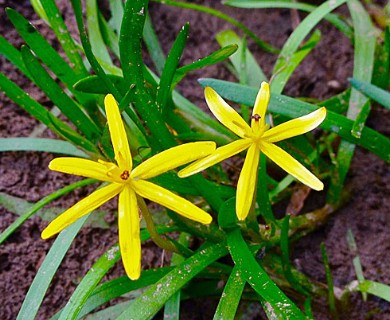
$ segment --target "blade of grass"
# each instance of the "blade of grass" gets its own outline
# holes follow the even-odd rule
[[[347,243],[350,251],[353,256],[353,264],[356,276],[360,285],[362,283],[365,281],[363,270],[361,263],[360,257],[358,253],[358,250],[357,246],[353,233],[351,229],[349,229],[348,228],[346,237],[347,239]],[[368,300],[367,299],[367,294],[363,292],[362,291],[362,296],[364,301]]]
[[[161,75],[165,64],[165,56],[160,44],[158,38],[156,34],[149,14],[147,14],[144,27],[143,34],[143,39],[148,50],[150,56],[155,66],[158,75]]]
[[[317,7],[306,3],[302,3],[289,1],[275,1],[253,0],[229,0],[222,2],[226,5],[242,8],[249,8],[253,9],[257,8],[259,9],[274,8],[287,8],[310,12],[314,11]],[[353,31],[351,27],[346,23],[336,14],[329,13],[323,18],[331,23],[342,32],[350,39],[354,38],[353,37]]]
[[[225,286],[213,318],[215,320],[234,319],[246,282],[243,278],[239,267],[235,266],[233,269]]]
[[[30,151],[47,152],[68,155],[77,157],[88,158],[88,155],[73,145],[66,141],[50,139],[46,138],[25,138],[0,138],[0,152],[11,151]]]
[[[175,86],[190,72],[196,70],[215,64],[224,60],[236,52],[238,46],[234,45],[228,45],[216,51],[211,54],[192,63],[177,69],[173,81],[173,86]]]
[[[365,280],[365,281],[359,284],[359,290],[362,292],[371,294],[381,298],[389,302],[390,302],[390,286],[385,284],[373,281],[367,280]]]
[[[65,255],[77,234],[88,217],[89,215],[81,218],[60,233],[54,242],[45,258],[34,279],[26,295],[21,308],[17,316],[17,320],[34,319],[42,302],[47,290]]]
[[[170,95],[171,95],[172,83],[175,74],[185,46],[188,35],[189,29],[189,25],[187,22],[181,29],[172,46],[165,63],[157,90],[156,102],[157,110],[164,115],[168,114],[167,113],[166,105]]]
[[[271,91],[274,93],[281,93],[285,85],[285,79],[278,78],[278,73],[286,68],[289,68],[290,64],[293,64],[292,60],[295,54],[299,47],[306,37],[313,29],[325,16],[348,0],[328,0],[322,4],[309,14],[299,25],[290,36],[284,45],[275,63],[273,71],[273,75],[275,78],[271,83]]]
[[[46,15],[49,23],[57,38],[60,44],[74,69],[75,73],[81,76],[87,76],[88,72],[85,66],[82,58],[79,52],[79,47],[71,36],[65,23],[62,17],[61,13],[54,0],[40,0],[41,5],[42,5]]]
[[[247,78],[246,84],[253,87],[259,88],[262,81],[267,81],[267,78],[261,68],[248,48],[245,49],[245,70],[240,70],[242,69],[243,61],[242,53],[244,42],[233,30],[225,30],[216,34],[216,38],[221,47],[224,47],[230,45],[238,45],[238,50],[234,54],[230,56],[230,60],[235,68],[237,75],[242,73],[246,74]]]
[[[60,136],[70,140],[73,143],[92,153],[97,154],[99,153],[96,147],[88,140],[83,137],[63,122],[54,116],[40,104],[32,98],[25,92],[3,74],[0,72],[0,90],[4,92],[13,101],[39,121],[46,125],[47,127]]]
[[[382,89],[367,82],[358,80],[353,78],[352,77],[349,81],[353,87],[357,90],[361,92],[368,97],[372,99],[382,105],[388,109],[390,109],[390,93]]]
[[[326,278],[328,286],[328,301],[331,314],[334,319],[339,319],[337,310],[335,302],[334,289],[333,278],[331,270],[329,264],[329,259],[326,250],[325,244],[321,242],[321,251],[323,262],[324,265]]]
[[[352,143],[357,144],[372,152],[385,161],[390,163],[390,139],[369,128],[364,127],[360,138],[358,139],[351,134],[351,130],[353,125],[353,121],[328,110],[326,118],[320,127],[334,132],[344,139]],[[200,79],[199,81],[202,86],[209,86],[215,89],[222,97],[235,102],[249,105],[253,105],[257,93],[257,89],[225,81],[213,79]],[[317,109],[318,107],[308,103],[282,95],[272,94],[268,110],[273,113],[280,114],[292,118],[296,118],[309,113]]]
[[[122,313],[118,320],[132,319],[137,320],[147,319],[155,315],[158,311],[173,294],[181,288],[200,272],[210,264],[226,254],[227,250],[225,245],[217,243],[199,250],[199,251],[179,265],[156,283],[150,286],[140,297],[135,300],[126,311]]]
[[[31,76],[28,71],[24,64],[22,57],[19,50],[18,50],[12,45],[3,37],[0,34],[0,54],[2,55],[15,66],[25,75],[31,80],[32,80]]]
[[[28,47],[22,45],[21,51],[24,62],[36,83],[51,100],[74,125],[86,136],[88,140],[95,141],[100,135],[100,130],[92,120],[84,113],[79,105],[65,93],[62,89],[51,77],[34,56]]]
[[[303,46],[298,50],[292,54],[288,61],[285,61],[285,64],[279,64],[279,69],[274,68],[273,75],[271,82],[272,92],[278,93],[282,92],[284,87],[295,70],[309,53],[312,51],[321,39],[321,34],[319,30],[315,30],[311,36]]]
[[[86,179],[69,185],[61,189],[56,191],[44,198],[39,201],[31,207],[28,211],[23,214],[18,218],[0,234],[0,245],[18,228],[28,219],[38,211],[46,205],[59,197],[72,191],[77,188],[93,183],[97,180],[91,179]]]
[[[368,14],[358,0],[349,0],[348,5],[352,18],[355,32],[354,37],[354,43],[355,47],[354,54],[354,64],[353,77],[358,80],[371,82],[372,73],[374,64],[375,40],[373,25]],[[350,141],[342,140],[338,149],[337,156],[337,167],[334,171],[331,177],[331,184],[327,196],[328,203],[336,204],[340,199],[341,191],[353,157],[356,142]],[[368,99],[354,88],[351,92],[347,117],[352,120],[356,120],[360,112]],[[351,131],[351,135],[359,140],[361,139],[365,127],[364,125],[368,112],[354,122]]]
[[[94,56],[100,61],[105,63],[109,65],[113,65],[112,61],[103,39],[102,35],[100,31],[98,14],[99,10],[97,4],[97,0],[86,0],[86,23],[88,31],[89,39]]]
[[[83,278],[62,311],[59,320],[70,319],[76,319],[78,315],[81,311],[87,300],[103,277],[121,257],[119,247],[118,245],[114,245],[96,261],[89,271]],[[148,231],[144,229],[142,230],[140,235],[141,241],[145,241],[151,238]],[[159,233],[164,233],[174,231],[176,228],[168,227],[161,227],[156,231]]]
[[[151,0],[154,2],[160,3],[172,6],[199,11],[216,17],[225,21],[231,24],[240,29],[258,45],[262,49],[267,52],[273,53],[277,53],[278,49],[275,48],[260,39],[248,28],[245,25],[229,16],[217,10],[204,6],[196,4],[186,2],[182,2],[169,0]]]

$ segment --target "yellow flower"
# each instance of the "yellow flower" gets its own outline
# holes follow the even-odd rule
[[[216,146],[214,142],[201,142],[189,143],[168,149],[152,157],[133,169],[132,159],[126,134],[116,101],[112,95],[106,95],[105,100],[105,105],[109,130],[114,150],[116,163],[106,162],[101,160],[95,161],[79,158],[58,158],[51,161],[48,167],[52,170],[92,178],[111,183],[95,191],[90,195],[77,203],[54,220],[44,229],[41,236],[46,239],[59,232],[81,217],[95,209],[110,199],[119,194],[118,210],[119,243],[123,263],[127,275],[134,280],[139,278],[141,270],[141,252],[139,216],[137,202],[137,195],[162,205],[176,212],[185,217],[204,224],[210,224],[213,218],[207,213],[183,198],[161,187],[145,180],[177,167],[206,156],[213,152]]]
[[[251,127],[247,124],[239,114],[231,107],[210,87],[205,87],[205,95],[206,101],[211,111],[220,122],[241,138],[217,149],[210,155],[191,164],[179,172],[179,177],[185,177],[201,171],[219,162],[248,149],[242,170],[239,177],[237,188],[236,213],[239,220],[244,220],[247,216],[251,207],[255,190],[260,153],[263,153],[291,175],[313,189],[318,190],[323,190],[323,183],[302,165],[284,150],[273,143],[311,131],[323,122],[326,116],[326,109],[323,107],[307,115],[287,122],[270,129],[265,120],[265,116],[270,97],[269,84],[263,81],[256,99],[251,118]]]

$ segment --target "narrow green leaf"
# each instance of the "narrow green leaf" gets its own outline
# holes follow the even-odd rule
[[[349,79],[349,81],[354,88],[361,92],[368,97],[374,100],[388,109],[390,109],[390,93],[382,89],[367,82],[358,80],[353,78]]]
[[[225,286],[222,295],[220,299],[213,319],[215,320],[234,319],[246,282],[243,278],[241,272],[240,268],[236,265],[233,269]]]
[[[78,220],[73,224],[61,232],[51,247],[36,275],[26,295],[21,308],[17,316],[17,320],[34,319],[42,302],[47,290],[65,255],[78,232],[88,217],[87,215]]]
[[[243,63],[243,58],[241,53],[243,49],[244,44],[242,39],[232,30],[225,30],[216,34],[216,38],[220,46],[224,47],[230,45],[237,45],[238,47],[237,52],[230,56],[230,60],[238,74],[243,73],[247,76],[247,85],[254,87],[259,88],[262,81],[267,81],[267,78],[261,68],[248,48],[245,45],[245,70],[241,71]]]
[[[119,35],[121,24],[121,23],[123,16],[124,9],[122,0],[109,0],[109,4],[111,15],[111,19],[109,20],[109,24],[117,35]]]
[[[293,53],[290,59],[283,64],[279,64],[279,69],[274,68],[273,74],[274,74],[272,81],[271,88],[272,86],[272,92],[278,93],[282,92],[284,87],[295,70],[309,53],[313,50],[321,38],[321,34],[319,30],[315,30],[311,36],[305,44],[300,49]]]
[[[326,248],[324,243],[321,243],[321,251],[325,272],[328,288],[328,300],[330,311],[332,315],[335,319],[338,319],[338,313],[336,307],[335,301],[334,290],[333,278],[329,263],[328,254],[327,256]]]
[[[354,144],[360,145],[378,156],[387,162],[390,162],[390,139],[369,128],[363,127],[361,138],[352,137],[351,130],[353,125],[353,121],[328,110],[327,117],[321,125],[323,129],[329,130],[334,132],[344,139]],[[209,86],[215,89],[222,97],[235,102],[249,105],[253,105],[257,94],[257,89],[225,81],[213,79],[200,79],[199,81],[202,86]],[[308,103],[282,95],[272,94],[270,103],[268,109],[271,112],[286,116],[290,118],[296,118],[309,113],[317,109],[318,107]]]
[[[33,99],[19,87],[5,76],[4,74],[0,73],[0,90],[4,92],[13,101],[39,121],[46,125],[47,127],[60,136],[63,137],[93,153],[98,153],[98,150],[87,140],[63,122],[52,115],[49,111],[36,101]]]
[[[103,40],[102,35],[100,31],[98,13],[99,9],[97,5],[97,0],[86,0],[86,19],[89,37],[89,40],[91,44],[92,51],[96,59],[109,65],[112,65],[113,63]]]
[[[249,37],[261,48],[266,51],[272,53],[277,53],[279,50],[273,47],[259,38],[248,28],[245,25],[226,14],[225,14],[220,11],[204,6],[192,3],[182,1],[164,0],[152,0],[152,1],[160,3],[167,5],[179,7],[187,9],[195,10],[201,12],[214,16],[227,22],[235,26],[240,29]]]
[[[274,67],[273,74],[275,76],[279,72],[285,68],[290,65],[295,53],[299,47],[306,37],[321,20],[328,14],[339,6],[346,2],[348,0],[328,0],[322,4],[309,14],[299,25],[290,36],[284,45],[279,55]],[[271,91],[275,93],[281,93],[285,85],[282,81],[276,83],[272,82],[271,87]]]
[[[286,8],[295,9],[307,12],[312,12],[318,7],[306,3],[302,3],[290,1],[277,1],[255,0],[228,0],[223,2],[226,5],[235,7],[252,9],[257,8],[261,9],[272,8]],[[338,15],[329,13],[323,17],[346,35],[349,39],[353,39],[353,32],[351,27],[346,23]]]
[[[76,74],[86,76],[89,74],[85,66],[82,58],[80,54],[78,46],[73,39],[70,34],[66,24],[63,19],[60,11],[54,0],[39,0],[43,8],[49,24],[52,29],[56,35],[59,42],[70,62]]]
[[[361,292],[365,292],[374,295],[383,299],[389,302],[390,302],[390,286],[385,284],[373,281],[367,280],[366,279],[363,283],[359,284],[359,288],[358,288]]]
[[[160,280],[151,286],[139,297],[130,305],[131,306],[116,319],[121,320],[130,319],[139,320],[148,319],[155,315],[158,311],[173,294],[181,288],[206,267],[213,262],[226,254],[227,250],[224,244],[216,244],[203,248],[179,265]]]
[[[157,109],[160,113],[167,114],[166,106],[168,99],[171,94],[172,86],[172,82],[175,74],[185,46],[188,35],[189,29],[189,25],[188,23],[183,26],[178,35],[169,53],[164,66],[157,91],[156,101]]]
[[[149,14],[147,14],[144,27],[143,34],[143,39],[148,50],[150,56],[156,68],[157,74],[161,75],[163,69],[165,64],[166,59],[156,34]]]
[[[229,45],[222,48],[218,50],[206,57],[200,59],[190,64],[177,69],[173,81],[173,86],[176,86],[189,72],[203,68],[220,62],[226,59],[237,51],[237,45]]]
[[[91,44],[89,40],[87,32],[84,24],[83,17],[81,0],[72,0],[71,2],[74,11],[82,45],[86,56],[93,69],[96,74],[106,86],[109,90],[111,94],[113,94],[117,101],[120,101],[122,98],[122,96],[108,77],[96,58],[93,53]],[[75,81],[72,85],[76,82]]]
[[[305,319],[304,315],[294,303],[281,291],[258,263],[253,256],[241,234],[240,229],[236,228],[228,234],[227,240],[230,253],[236,266],[241,270],[242,276],[262,298],[265,302],[267,313],[272,313],[275,315],[275,319]],[[235,215],[235,210],[231,210]]]
[[[28,47],[22,45],[21,51],[24,62],[33,78],[37,84],[51,100],[62,112],[79,130],[85,134],[87,138],[93,141],[97,139],[100,135],[100,130],[88,116],[83,112],[78,104],[65,93],[62,89],[51,77],[34,56]]]
[[[34,151],[55,153],[73,156],[77,157],[88,158],[88,155],[81,150],[77,148],[73,145],[66,141],[50,139],[46,138],[0,138],[0,152],[9,151]]]
[[[91,179],[86,179],[69,185],[63,188],[52,193],[46,197],[42,199],[33,205],[27,210],[0,234],[0,245],[18,228],[28,219],[46,205],[59,197],[72,191],[77,188],[90,184],[95,182],[97,180]]]
[[[24,64],[22,57],[19,50],[18,50],[12,45],[3,37],[0,34],[0,54],[2,55],[15,66],[25,75],[31,80],[32,80],[30,75],[27,69]]]
[[[23,16],[13,9],[7,8],[6,11],[8,17],[11,21],[18,32],[27,44],[49,69],[72,91],[72,86],[79,78],[60,55],[57,52],[35,28],[35,27],[26,20]]]
[[[107,87],[105,83],[101,81],[100,76],[92,75],[79,80],[79,81],[74,84],[74,88],[79,91],[86,92],[84,93],[106,94],[111,93],[110,88]],[[111,82],[120,92],[124,96],[129,88],[125,84],[123,77],[118,76],[114,75],[107,75]]]

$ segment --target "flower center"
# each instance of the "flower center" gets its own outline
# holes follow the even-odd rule
[[[128,170],[124,170],[120,176],[120,177],[122,180],[126,180],[128,179],[130,175]]]
[[[257,123],[261,118],[262,117],[258,114],[255,114],[251,116],[251,119],[255,120]]]

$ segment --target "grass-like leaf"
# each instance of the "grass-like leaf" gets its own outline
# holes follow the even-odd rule
[[[260,9],[273,8],[286,8],[295,9],[307,12],[311,12],[315,10],[316,6],[305,3],[289,1],[277,1],[255,0],[229,0],[222,2],[226,5],[242,8],[254,9],[256,8]],[[329,14],[325,15],[324,19],[328,21],[345,34],[348,38],[353,39],[353,32],[351,27],[346,23],[337,14]]]
[[[18,320],[29,319],[34,319],[42,302],[47,290],[63,259],[78,232],[88,217],[90,215],[81,218],[73,224],[61,232],[51,247],[36,275],[26,295],[23,303],[17,317]]]
[[[246,78],[245,84],[254,87],[259,88],[262,81],[267,81],[267,78],[261,68],[248,48],[245,45],[245,56],[241,53],[243,52],[245,43],[233,30],[225,30],[216,34],[216,38],[218,42],[222,47],[230,45],[238,45],[238,50],[234,54],[230,56],[230,60],[233,65],[235,71],[239,76],[240,81],[242,78],[241,74],[243,73]],[[245,68],[243,71],[243,61],[241,60],[245,60]]]
[[[362,292],[368,293],[374,295],[383,299],[389,302],[390,302],[390,286],[385,284],[373,281],[367,280],[365,280],[365,281],[359,284],[359,290]]]
[[[135,300],[126,311],[122,313],[118,320],[132,319],[137,320],[148,319],[157,313],[160,309],[171,296],[211,263],[223,256],[227,254],[227,247],[223,244],[215,244],[201,249],[170,272],[159,281],[149,287],[140,297]]]
[[[66,141],[50,139],[46,138],[25,138],[0,138],[0,152],[11,151],[30,151],[47,152],[72,156],[84,158],[88,158],[87,154],[70,143]]]
[[[348,80],[354,88],[375,101],[382,105],[388,109],[390,109],[390,93],[378,87],[367,82],[358,80],[353,78],[352,78]]]
[[[306,37],[321,20],[328,14],[339,6],[346,2],[348,0],[328,0],[321,5],[309,14],[299,25],[290,36],[284,45],[279,55],[274,67],[273,74],[275,75],[282,70],[289,67],[290,64],[294,64],[292,60],[296,51],[297,51],[299,47]],[[272,92],[277,93],[282,93],[285,83],[281,82],[272,82],[271,87]]]

